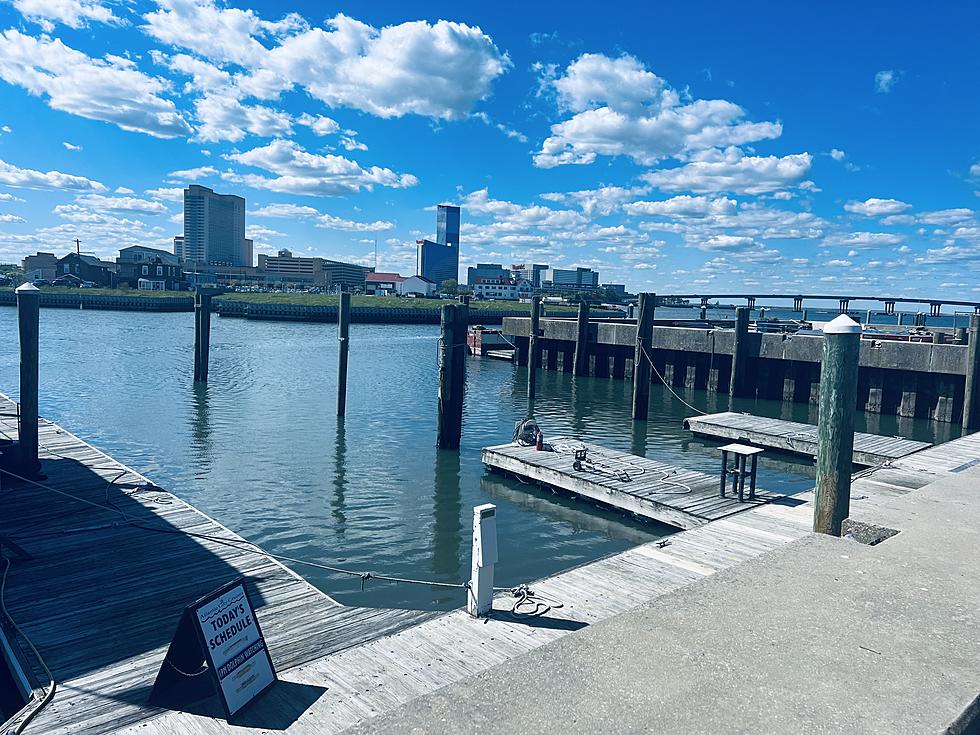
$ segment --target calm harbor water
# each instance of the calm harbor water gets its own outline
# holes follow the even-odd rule
[[[337,334],[335,325],[213,319],[210,384],[196,387],[192,381],[193,315],[47,309],[41,311],[41,412],[198,507],[238,533],[272,551],[315,562],[392,575],[455,582],[468,578],[471,508],[485,502],[497,503],[500,551],[496,583],[510,586],[572,567],[672,532],[486,473],[479,459],[482,446],[509,441],[515,422],[526,415],[526,371],[503,361],[469,359],[462,450],[457,454],[435,450],[438,326],[352,325],[347,419],[335,418]],[[720,467],[715,445],[693,440],[680,423],[691,412],[661,386],[652,387],[650,422],[634,426],[629,416],[630,382],[541,371],[535,413],[548,436],[567,433],[712,474]],[[358,579],[295,565],[296,572],[347,604],[447,609],[464,604],[461,591],[371,582],[362,593]],[[783,456],[764,456],[760,469],[760,486],[779,492],[796,492],[812,487],[812,463]],[[884,417],[858,415],[858,428],[942,442],[959,434],[954,426]],[[0,307],[0,390],[17,398],[16,310]],[[815,422],[809,406],[750,400],[737,402],[734,409]],[[682,391],[686,400],[706,411],[728,410],[728,398],[697,391]]]

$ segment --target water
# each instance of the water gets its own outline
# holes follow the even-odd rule
[[[213,319],[209,385],[192,383],[193,320],[191,315],[45,309],[41,311],[41,412],[209,514],[234,531],[272,551],[311,561],[392,575],[457,582],[468,577],[472,506],[487,502],[497,503],[499,544],[498,585],[512,585],[564,570],[672,532],[666,527],[638,522],[487,473],[479,460],[482,446],[509,441],[515,422],[526,414],[526,371],[502,361],[469,359],[462,445],[459,454],[435,450],[438,327],[423,325],[352,325],[347,420],[335,418],[337,333],[335,325]],[[652,386],[650,422],[634,426],[629,415],[631,383],[541,371],[535,413],[549,435],[572,433],[605,445],[655,457],[675,465],[715,473],[720,463],[716,447],[692,439],[680,424],[689,411],[660,386]],[[347,604],[449,609],[464,603],[459,591],[373,582],[361,593],[358,579],[294,565],[300,575]],[[811,462],[766,455],[760,465],[760,486],[789,494],[812,487]],[[0,307],[0,390],[17,397],[16,310]],[[881,417],[874,430],[936,441],[953,437],[955,427]],[[744,400],[735,409],[812,422],[808,406]],[[705,410],[728,410],[727,397],[685,390],[685,399]]]

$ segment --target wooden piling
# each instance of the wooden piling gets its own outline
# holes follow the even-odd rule
[[[446,304],[441,309],[441,333],[439,366],[440,376],[438,398],[438,417],[437,448],[458,449],[460,445],[463,401],[465,389],[465,357],[466,333],[468,318],[468,306],[461,304]]]
[[[588,302],[583,300],[579,304],[577,320],[577,335],[575,347],[574,364],[574,374],[578,376],[584,375],[588,375],[589,361],[589,346],[588,342],[589,334],[589,306]]]
[[[843,520],[849,516],[850,489],[854,435],[854,417],[857,394],[858,370],[861,336],[861,326],[845,315],[840,315],[825,326],[819,394],[818,438],[813,531],[840,537]]]
[[[654,293],[640,293],[639,298],[633,373],[633,397],[632,416],[634,420],[646,420],[648,416],[649,406],[650,380],[651,372],[649,359],[652,353],[652,339],[656,297]]]
[[[198,288],[195,295],[195,337],[194,360],[194,382],[208,382],[211,311],[211,304],[213,291],[205,288]]]
[[[964,429],[971,430],[980,428],[980,315],[975,314],[970,316],[970,322],[967,334],[967,356],[963,414],[962,425]]]
[[[20,352],[20,365],[18,441],[19,448],[18,469],[27,477],[36,477],[40,469],[38,458],[39,326],[40,290],[31,283],[26,283],[16,288],[16,294]]]
[[[732,364],[732,373],[729,387],[731,396],[742,396],[747,393],[748,341],[748,331],[750,311],[747,307],[737,307]]]
[[[346,410],[348,362],[349,356],[349,337],[351,302],[351,293],[341,291],[338,312],[338,338],[339,342],[338,359],[338,379],[337,416],[345,416]]]
[[[539,334],[540,310],[541,296],[533,296],[531,302],[529,348],[528,382],[527,393],[529,415],[533,414],[531,407],[536,396],[536,384],[537,372],[540,360]]]

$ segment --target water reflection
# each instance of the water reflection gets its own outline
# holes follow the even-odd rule
[[[631,453],[638,456],[647,457],[647,448],[648,426],[647,421],[632,421],[632,438]]]
[[[343,538],[346,530],[347,520],[345,510],[346,499],[345,495],[348,483],[347,476],[347,450],[345,417],[339,416],[337,420],[335,446],[334,476],[333,481],[334,492],[331,504],[331,514],[335,522],[333,530],[338,537]]]
[[[196,475],[200,478],[207,477],[211,469],[213,454],[213,448],[211,416],[208,384],[194,382],[191,386],[191,412],[190,416],[191,432],[191,448],[194,456]]]
[[[461,563],[460,559],[462,526],[460,516],[462,508],[460,476],[460,456],[458,452],[437,449],[435,454],[434,477],[432,552],[432,570],[441,577],[450,577],[458,573]]]

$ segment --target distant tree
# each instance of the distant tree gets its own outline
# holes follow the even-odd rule
[[[457,295],[459,291],[458,283],[456,279],[446,279],[440,283],[440,291],[448,295]]]
[[[609,303],[617,304],[622,302],[622,295],[618,290],[607,287],[602,290],[602,300]]]

